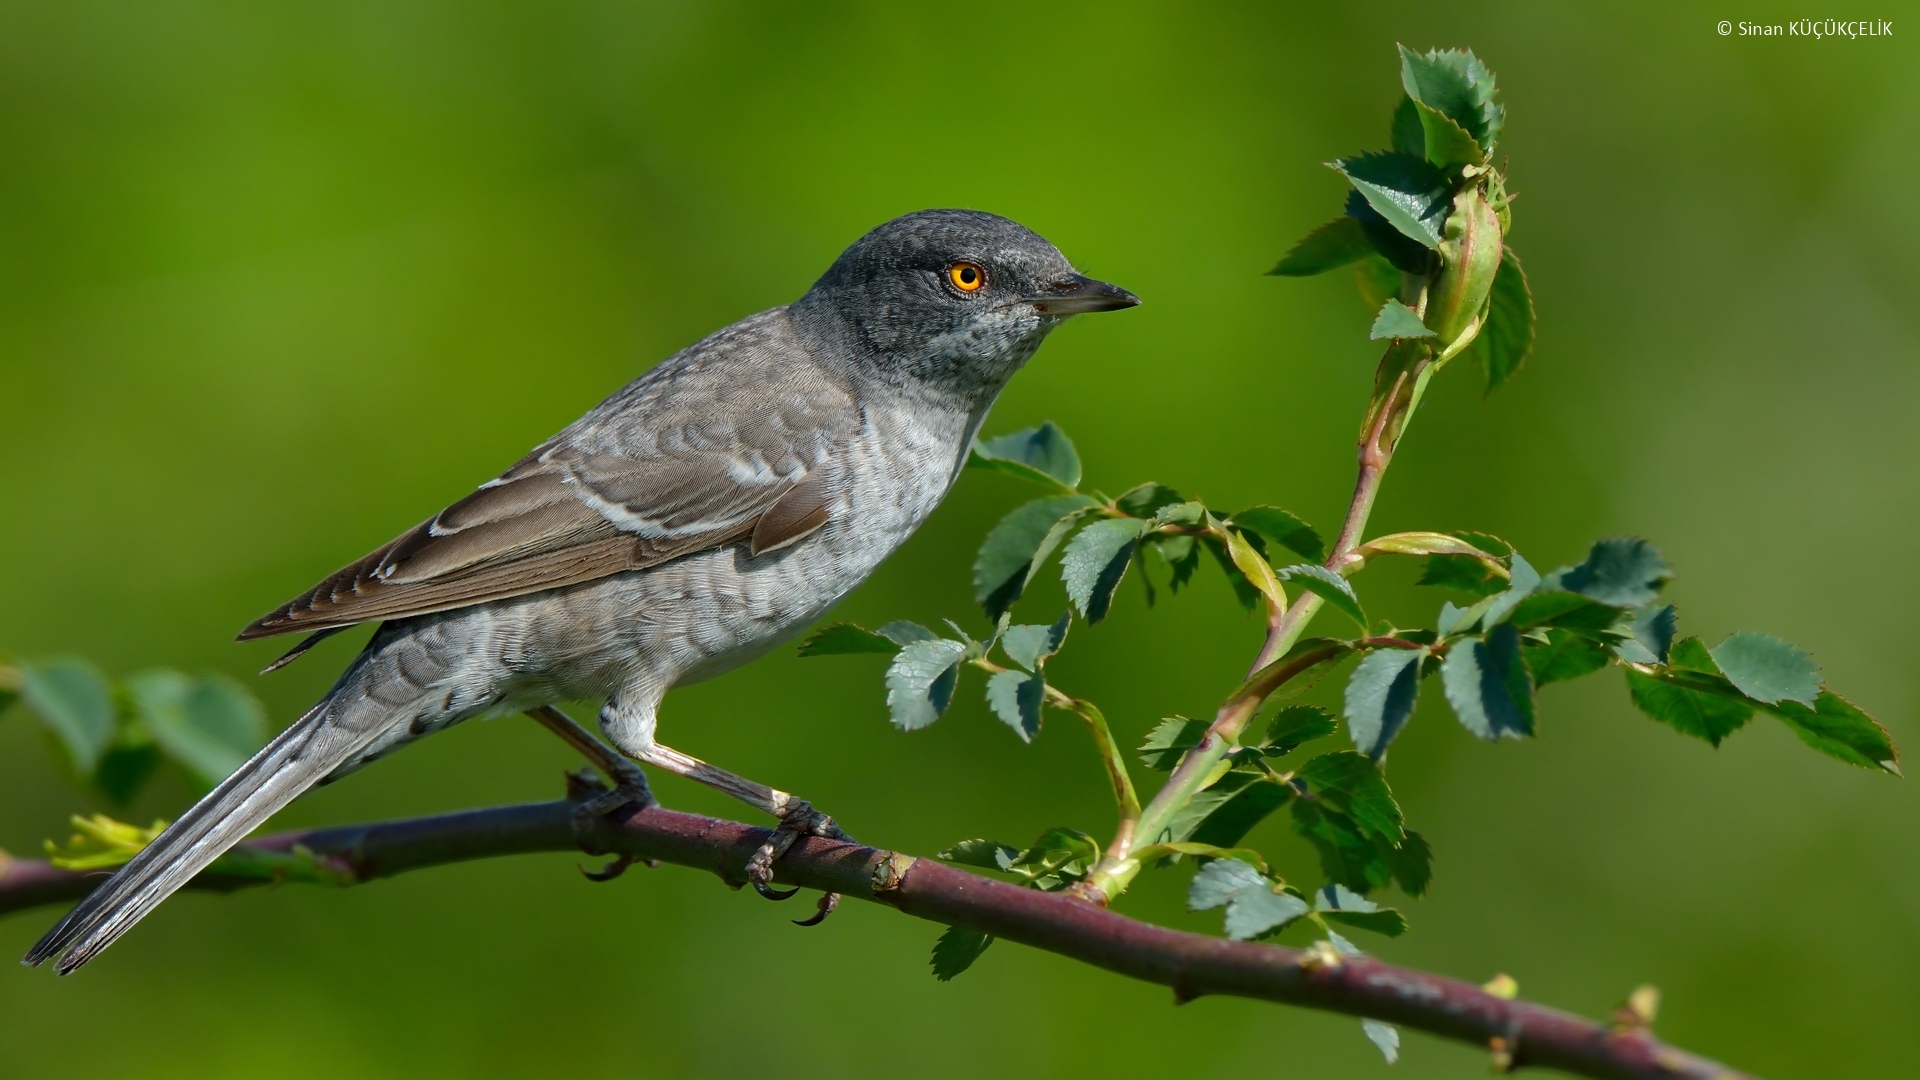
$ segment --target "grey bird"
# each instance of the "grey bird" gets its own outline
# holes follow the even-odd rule
[[[953,485],[995,397],[1053,329],[1073,314],[1136,306],[1132,293],[1082,275],[1045,239],[1015,222],[983,212],[932,209],[888,221],[852,244],[799,301],[743,319],[663,361],[475,492],[245,628],[241,640],[305,631],[315,634],[279,662],[292,660],[320,637],[358,623],[382,623],[330,692],[66,915],[24,957],[30,966],[55,958],[62,975],[84,965],[196,873],[311,786],[337,778],[418,738],[472,717],[528,711],[610,774],[617,786],[587,809],[597,813],[653,800],[633,759],[708,784],[775,817],[779,825],[748,866],[754,885],[768,895],[774,862],[799,835],[845,836],[809,803],[662,745],[655,738],[658,706],[668,689],[712,677],[761,656],[804,629],[860,582],[925,520]],[[551,706],[561,701],[604,699],[599,727],[623,759]]]

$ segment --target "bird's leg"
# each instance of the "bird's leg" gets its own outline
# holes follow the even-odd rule
[[[653,736],[657,721],[652,710],[619,710],[611,700],[602,714],[602,727],[617,747],[635,759],[707,785],[774,816],[779,823],[771,835],[749,859],[746,869],[749,882],[765,898],[780,900],[791,898],[798,890],[780,891],[772,888],[773,864],[803,835],[851,841],[831,817],[813,808],[806,800],[753,781],[656,742]],[[800,924],[813,926],[833,910],[838,898],[831,893],[822,899],[820,913]]]
[[[581,754],[590,764],[604,775],[612,786],[611,790],[582,802],[574,812],[582,816],[601,816],[629,803],[638,803],[643,809],[657,805],[644,774],[638,766],[601,741],[585,728],[552,706],[540,706],[525,713]]]

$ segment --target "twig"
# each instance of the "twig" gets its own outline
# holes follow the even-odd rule
[[[1506,1000],[1469,983],[1365,959],[1211,937],[1153,926],[1064,895],[1020,888],[924,859],[843,842],[802,838],[776,865],[777,881],[887,904],[916,917],[982,931],[1172,989],[1180,1002],[1211,994],[1248,997],[1385,1020],[1508,1055],[1513,1067],[1552,1068],[1583,1076],[1635,1080],[1744,1080],[1747,1075],[1664,1044],[1640,1027],[1610,1027],[1526,1002]],[[336,872],[330,879],[349,885],[444,863],[539,851],[579,851],[669,862],[713,871],[734,887],[745,882],[745,863],[769,832],[742,824],[661,809],[631,810],[575,823],[574,806],[593,789],[581,783],[567,800],[464,812],[412,820],[277,834],[242,845],[263,853],[310,852]],[[0,860],[0,914],[81,898],[105,875],[60,870],[38,860]],[[189,887],[225,891],[271,880],[209,871]]]

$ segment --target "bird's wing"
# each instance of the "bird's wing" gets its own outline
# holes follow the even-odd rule
[[[738,365],[739,352],[779,342],[733,342],[733,348],[678,356],[615,396],[497,479],[246,627],[241,640],[424,614],[571,584],[654,565],[697,551],[747,540],[756,553],[792,543],[825,523],[828,497],[822,466],[859,418],[847,393],[804,364],[777,362]]]

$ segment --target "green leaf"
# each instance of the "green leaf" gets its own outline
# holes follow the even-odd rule
[[[1113,596],[1131,561],[1136,541],[1147,527],[1147,522],[1133,518],[1110,519],[1093,522],[1081,530],[1068,545],[1062,559],[1062,577],[1071,601],[1089,623],[1098,623],[1106,616]]]
[[[1424,157],[1426,150],[1426,137],[1415,102],[1409,97],[1403,97],[1393,115],[1391,131],[1391,147],[1395,152]]]
[[[1655,607],[1650,605],[1637,609],[1625,628],[1630,637],[1614,646],[1614,652],[1623,659],[1635,663],[1666,663],[1677,631],[1677,610],[1673,604]]]
[[[1206,548],[1216,559],[1242,607],[1250,611],[1261,602],[1263,595],[1236,564],[1226,545],[1214,536],[1202,537],[1202,542]]]
[[[1027,884],[1044,891],[1055,891],[1075,881],[1083,880],[1100,858],[1099,845],[1085,833],[1070,828],[1053,828],[1044,833],[1014,861],[1010,871],[1028,878]]]
[[[976,440],[971,449],[967,465],[1006,472],[1073,491],[1081,480],[1081,462],[1071,440],[1050,420],[1036,428],[1025,429],[984,441]]]
[[[957,682],[959,661],[967,649],[962,642],[936,638],[907,643],[901,648],[886,673],[887,699],[891,720],[896,727],[910,731],[930,725],[942,715],[950,703]]]
[[[1228,936],[1236,941],[1252,939],[1283,927],[1309,910],[1306,902],[1290,893],[1279,891],[1276,884],[1251,866],[1236,859],[1215,859],[1199,869],[1189,887],[1188,909],[1196,912],[1226,907],[1225,926]]]
[[[1342,216],[1315,229],[1297,243],[1269,274],[1276,276],[1312,276],[1353,263],[1372,254],[1372,250],[1358,221],[1348,216]]]
[[[1068,632],[1071,618],[1070,614],[1063,614],[1053,625],[1017,625],[1008,627],[1000,636],[999,643],[1006,655],[1016,663],[1030,671],[1037,670],[1044,661],[1059,651]]]
[[[1415,584],[1448,588],[1474,596],[1489,596],[1507,589],[1507,580],[1496,574],[1481,560],[1471,556],[1442,554],[1425,557],[1422,575]]]
[[[995,937],[967,928],[954,926],[948,928],[937,941],[932,953],[931,964],[935,978],[943,982],[951,980],[969,968],[994,941]]]
[[[1496,87],[1493,75],[1471,51],[1453,50],[1433,50],[1421,55],[1400,45],[1402,85],[1409,97],[1453,119],[1485,149],[1491,153],[1504,119],[1504,110],[1494,99]]]
[[[1370,759],[1354,751],[1333,751],[1309,760],[1295,775],[1296,781],[1305,784],[1312,799],[1348,816],[1368,834],[1396,846],[1404,837],[1403,818],[1385,779]]]
[[[1395,298],[1389,298],[1383,305],[1369,332],[1371,340],[1432,337],[1435,333],[1423,324],[1418,315]]]
[[[984,607],[989,617],[996,619],[1017,601],[1042,565],[1085,511],[1097,505],[1095,500],[1079,494],[1031,501],[1004,517],[986,537],[973,565],[974,599]]]
[[[1149,768],[1161,771],[1171,771],[1185,752],[1198,745],[1209,727],[1208,722],[1177,716],[1165,719],[1150,732],[1146,740],[1138,749],[1141,759]]]
[[[1394,1024],[1368,1018],[1362,1018],[1361,1023],[1363,1034],[1381,1052],[1386,1063],[1390,1065],[1396,1064],[1399,1056],[1400,1039],[1399,1030]]]
[[[1384,854],[1394,879],[1408,895],[1417,897],[1424,894],[1431,880],[1432,851],[1430,846],[1421,834],[1411,829],[1405,829],[1405,838],[1399,846]]]
[[[1298,564],[1276,571],[1281,580],[1294,582],[1302,588],[1317,595],[1356,623],[1363,634],[1367,631],[1368,621],[1349,582],[1337,573],[1317,564]]]
[[[1403,915],[1394,909],[1381,906],[1337,883],[1331,883],[1314,892],[1315,909],[1326,917],[1348,925],[1370,930],[1391,937],[1401,936],[1409,927]]]
[[[1491,287],[1481,329],[1469,348],[1483,369],[1488,394],[1517,373],[1531,353],[1535,340],[1535,310],[1529,284],[1517,254],[1509,247],[1504,250]]]
[[[102,756],[90,778],[94,785],[116,803],[123,805],[129,803],[160,765],[161,757],[158,747],[149,741],[138,745],[127,745],[116,741]]]
[[[1299,704],[1280,709],[1270,723],[1259,751],[1270,758],[1284,756],[1306,743],[1332,734],[1336,729],[1336,717],[1326,709],[1316,705]]]
[[[1360,891],[1381,887],[1394,879],[1394,869],[1388,858],[1394,849],[1389,845],[1372,839],[1350,818],[1336,811],[1331,811],[1309,800],[1295,799],[1291,807],[1292,825],[1295,832],[1312,844],[1318,856],[1323,872],[1330,879]]]
[[[1783,700],[1777,704],[1762,706],[1766,711],[1786,723],[1806,744],[1823,753],[1858,766],[1882,769],[1897,776],[1902,775],[1897,749],[1884,727],[1861,709],[1830,691],[1821,691],[1813,708],[1792,700]]]
[[[1279,507],[1262,505],[1248,508],[1232,515],[1228,522],[1234,527],[1244,532],[1250,532],[1265,540],[1289,549],[1307,560],[1318,563],[1325,560],[1325,544],[1316,530],[1302,519]]]
[[[1772,705],[1784,700],[1793,701],[1812,708],[1821,688],[1821,669],[1808,652],[1774,636],[1756,632],[1742,632],[1731,635],[1710,652],[1715,664],[1730,682],[1748,697],[1764,704]]]
[[[1510,562],[1508,588],[1494,596],[1488,604],[1479,624],[1490,627],[1498,624],[1522,601],[1542,585],[1542,580],[1537,572],[1517,551],[1509,556]]]
[[[985,839],[969,839],[956,843],[951,847],[938,853],[940,859],[953,863],[1003,871],[1008,871],[1021,853],[1018,849],[1001,842]]]
[[[217,784],[241,765],[265,739],[265,713],[260,703],[243,687],[222,675],[193,678],[176,671],[157,669],[135,674],[125,681],[140,720],[163,752],[209,786]]]
[[[1526,643],[1524,655],[1536,687],[1580,677],[1602,668],[1609,662],[1610,654],[1604,646],[1590,638],[1569,630],[1554,628],[1545,631],[1545,644]]]
[[[1114,501],[1115,506],[1123,513],[1135,518],[1154,519],[1161,510],[1187,503],[1186,497],[1176,489],[1156,482],[1148,482],[1132,488]]]
[[[1632,537],[1617,537],[1600,540],[1592,548],[1586,561],[1579,566],[1556,573],[1557,587],[1603,603],[1621,607],[1636,607],[1648,604],[1655,600],[1662,585],[1672,577],[1671,569],[1660,552],[1645,540]]]
[[[1369,299],[1368,310],[1376,310],[1385,297],[1399,295],[1404,283],[1399,274],[1430,275],[1438,268],[1439,259],[1435,251],[1406,235],[1378,211],[1359,190],[1350,190],[1344,207],[1347,215],[1359,222],[1363,233],[1376,253],[1394,272],[1391,281],[1384,280],[1378,268],[1370,268],[1373,260],[1363,260],[1361,266],[1366,272],[1360,279],[1362,296]]]
[[[1354,669],[1345,692],[1344,706],[1350,735],[1356,747],[1374,762],[1380,761],[1411,715],[1418,699],[1420,663],[1429,655],[1426,650],[1381,648],[1367,654]]]
[[[1197,795],[1169,821],[1169,832],[1174,840],[1187,840],[1228,848],[1237,845],[1256,826],[1292,797],[1292,789],[1257,772],[1236,770],[1229,773]]]
[[[803,657],[849,654],[874,653],[892,654],[898,647],[896,642],[885,636],[849,622],[831,624],[818,630],[803,640],[798,649],[799,655]]]
[[[986,688],[986,700],[994,714],[1010,727],[1027,743],[1038,734],[1041,724],[1041,709],[1045,699],[1046,684],[1043,674],[1029,674],[1016,670],[995,672],[989,679]]]
[[[110,686],[104,675],[89,662],[74,657],[21,664],[20,698],[64,747],[73,770],[80,776],[91,775],[115,735],[116,714]]]
[[[1427,161],[1443,169],[1483,165],[1485,160],[1483,150],[1471,134],[1450,117],[1422,103],[1414,103],[1423,132],[1423,155]]]
[[[1455,644],[1440,667],[1445,695],[1461,723],[1477,736],[1490,741],[1505,737],[1520,737],[1533,735],[1534,713],[1533,685],[1528,668],[1521,655],[1519,633],[1511,624],[1498,625],[1482,639],[1464,639]]]
[[[1626,674],[1632,701],[1645,715],[1670,726],[1681,733],[1703,739],[1715,746],[1750,720],[1754,711],[1753,706],[1743,700],[1697,690],[1629,670]]]
[[[1698,637],[1689,636],[1677,642],[1671,647],[1668,662],[1673,668],[1704,672],[1714,675],[1721,674],[1709,651]]]
[[[1541,589],[1525,597],[1511,609],[1506,621],[1515,628],[1554,627],[1597,632],[1610,630],[1620,622],[1622,613],[1618,607],[1600,602],[1579,594],[1549,588],[1543,585]]]
[[[1373,210],[1403,235],[1429,249],[1437,248],[1441,239],[1445,217],[1451,205],[1451,186],[1443,172],[1422,158],[1403,153],[1373,153],[1340,159],[1330,165],[1345,176]],[[1383,251],[1390,261],[1394,255]]]
[[[938,635],[920,624],[907,620],[895,620],[881,626],[877,632],[882,637],[898,646],[905,646],[917,642],[938,640]]]

